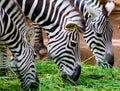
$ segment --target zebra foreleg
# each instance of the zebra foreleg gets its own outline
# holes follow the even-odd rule
[[[44,44],[42,31],[43,31],[42,27],[41,27],[37,24],[33,24],[35,31],[34,45],[35,52],[37,53],[38,58],[36,59],[39,59],[45,57],[47,54],[47,48]]]

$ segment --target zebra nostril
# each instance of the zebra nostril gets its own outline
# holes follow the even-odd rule
[[[63,79],[67,79],[67,73],[63,71],[62,71],[60,75]]]
[[[65,71],[61,71],[61,72],[60,76],[64,79],[69,81],[74,85],[79,85],[78,79],[79,79],[81,71],[81,66],[79,65],[77,65],[75,69],[73,74],[72,75],[68,75]]]

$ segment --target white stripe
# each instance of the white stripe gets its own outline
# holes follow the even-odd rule
[[[23,0],[22,7],[23,12],[25,12],[24,9],[25,11],[25,6],[26,0]]]
[[[45,6],[47,1],[45,0],[43,0],[43,2],[42,6],[43,4],[42,9],[39,15],[38,16],[37,18],[36,16],[35,23],[42,15],[43,17],[44,10],[46,6]]]
[[[33,3],[29,13],[29,15],[31,15],[29,18],[31,18],[31,17],[33,13],[36,6],[37,6],[38,0],[34,0],[34,3]]]
[[[47,14],[46,18],[39,23],[40,24],[42,24],[47,21],[51,12],[52,2],[50,1]]]

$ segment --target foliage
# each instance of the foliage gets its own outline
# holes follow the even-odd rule
[[[59,75],[59,70],[55,64],[51,61],[38,61],[40,62],[35,62],[36,67],[40,82],[39,91],[120,91],[120,69],[119,67],[115,67],[112,69],[102,68],[95,65],[82,64],[82,70],[81,75],[79,79],[80,85],[76,86],[73,85],[68,81],[63,80]],[[20,87],[20,83],[17,78],[13,78],[9,77],[10,78],[4,77],[0,77],[0,91],[22,91]]]

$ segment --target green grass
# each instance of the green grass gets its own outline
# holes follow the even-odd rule
[[[66,81],[63,80],[59,75],[59,71],[56,65],[51,61],[48,62],[42,61],[35,63],[36,67],[40,82],[39,91],[120,91],[120,69],[119,67],[115,67],[112,69],[107,69],[103,68],[93,65],[82,64],[82,68],[81,75],[79,79],[80,85],[76,86],[72,85],[70,82]],[[12,78],[12,79],[8,77],[0,77],[0,91],[22,91],[20,87],[20,83],[18,79],[16,78]]]

